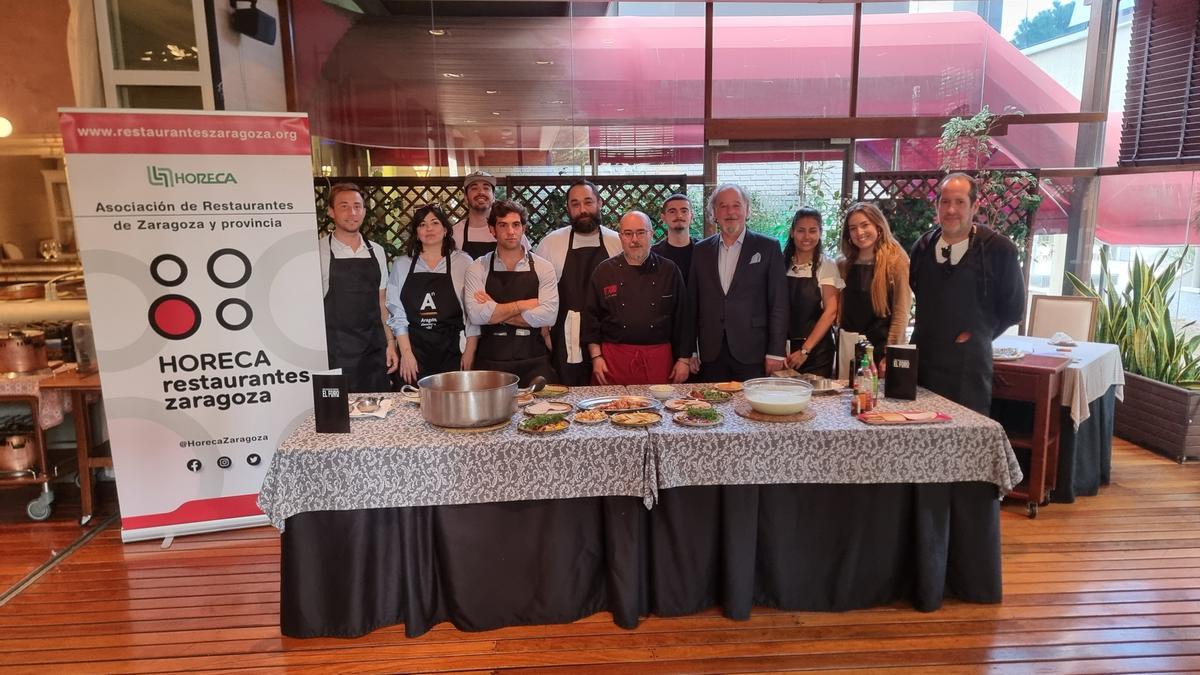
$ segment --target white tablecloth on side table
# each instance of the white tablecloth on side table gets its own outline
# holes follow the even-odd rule
[[[1076,427],[1089,418],[1089,404],[1104,395],[1111,387],[1115,387],[1115,397],[1123,401],[1124,369],[1117,345],[1106,343],[1080,342],[1068,351],[1059,351],[1057,346],[1049,344],[1049,339],[1025,336],[1003,335],[994,341],[994,347],[1014,348],[1033,354],[1066,357],[1072,359],[1061,379],[1062,406],[1070,408],[1071,417]]]

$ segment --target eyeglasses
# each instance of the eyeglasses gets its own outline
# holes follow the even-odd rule
[[[649,236],[649,230],[623,230],[619,232],[622,237],[633,238],[645,238]]]

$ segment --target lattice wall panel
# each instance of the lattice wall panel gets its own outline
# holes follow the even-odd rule
[[[467,208],[460,178],[380,178],[344,177],[313,180],[320,232],[325,233],[333,229],[333,224],[327,213],[329,187],[339,182],[354,182],[367,192],[364,233],[373,241],[383,246],[390,259],[402,254],[408,235],[405,229],[413,212],[422,205],[437,202],[454,222],[466,217]],[[548,232],[567,222],[566,189],[578,178],[557,176],[547,177],[514,176],[498,178],[497,198],[511,196],[530,210],[529,238],[535,243]],[[662,201],[671,194],[687,191],[687,176],[648,176],[605,176],[588,178],[598,187],[604,206],[603,220],[606,226],[615,227],[620,214],[632,209],[643,210],[655,219]],[[656,223],[656,239],[663,235],[662,226]]]

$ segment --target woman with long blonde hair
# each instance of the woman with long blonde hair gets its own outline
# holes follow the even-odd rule
[[[909,258],[892,234],[886,218],[880,209],[873,204],[860,202],[851,205],[845,214],[840,240],[841,257],[837,264],[845,283],[839,310],[839,327],[843,330],[864,334],[874,347],[876,361],[882,361],[887,344],[905,344],[911,298],[909,279]]]

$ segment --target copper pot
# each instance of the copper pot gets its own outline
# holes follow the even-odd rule
[[[36,460],[36,447],[27,437],[19,436],[9,436],[0,447],[0,472],[23,472],[32,469]]]
[[[42,331],[13,329],[6,332],[0,331],[0,372],[23,373],[29,373],[48,368],[45,336]]]

